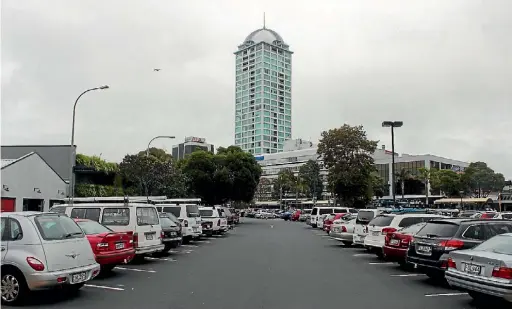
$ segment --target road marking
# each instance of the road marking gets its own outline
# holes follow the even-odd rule
[[[169,253],[176,254],[181,254],[190,253],[194,251],[195,250],[170,250]]]
[[[115,269],[123,270],[127,270],[139,272],[143,272],[156,273],[156,271],[152,270],[148,270],[132,268],[119,267],[115,267]]]
[[[365,256],[374,256],[374,255],[367,253],[363,253],[359,254],[355,254],[353,255],[354,257]]]
[[[468,293],[440,293],[436,294],[425,294],[426,297],[430,297],[447,296],[457,296],[468,295]]]
[[[207,243],[208,244],[212,242],[208,240],[198,240],[197,242],[203,243]]]
[[[421,276],[425,276],[425,274],[416,274],[412,273],[414,274],[399,274],[389,275],[392,277],[412,277]]]
[[[163,258],[149,257],[145,257],[146,259],[153,260],[158,260],[167,261],[176,262],[177,260],[170,258]]]
[[[196,245],[183,245],[180,247],[193,248],[198,248],[198,246]]]
[[[119,291],[124,291],[124,289],[123,288],[119,288],[106,286],[96,285],[86,284],[83,286],[88,287],[104,289]]]
[[[391,265],[396,263],[390,262],[371,262],[367,264],[372,265]]]

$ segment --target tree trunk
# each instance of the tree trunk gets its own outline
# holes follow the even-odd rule
[[[404,199],[405,192],[404,191],[405,186],[405,182],[403,179],[401,182],[401,187],[402,193],[401,191],[402,195],[402,199]]]
[[[428,207],[429,203],[429,187],[428,189],[429,185],[429,183],[427,180],[426,185],[426,204]]]

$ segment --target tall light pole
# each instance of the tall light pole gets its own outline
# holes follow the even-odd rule
[[[164,138],[173,139],[176,137],[174,136],[157,136],[153,138],[149,141],[149,142],[147,146],[146,154],[146,158],[150,157],[149,156],[149,152],[151,143],[155,140],[157,139]],[[146,192],[146,196],[149,197],[149,189],[146,180],[145,186]]]
[[[400,121],[385,121],[383,122],[382,123],[382,127],[391,127],[392,148],[392,171],[391,186],[393,201],[393,207],[396,206],[395,182],[395,163],[394,136],[394,128],[402,127],[404,122]]]
[[[107,84],[102,86],[88,89],[81,93],[77,98],[75,102],[73,107],[72,122],[71,143],[70,148],[70,159],[69,182],[69,190],[70,204],[72,205],[73,204],[74,194],[74,176],[73,178],[74,171],[74,167],[75,163],[73,159],[74,159],[73,153],[74,141],[75,123],[76,107],[78,102],[81,97],[88,92],[98,90],[102,90],[110,88]]]

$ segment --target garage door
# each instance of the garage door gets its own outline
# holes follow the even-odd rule
[[[14,212],[15,210],[15,199],[13,198],[1,198],[1,212]]]

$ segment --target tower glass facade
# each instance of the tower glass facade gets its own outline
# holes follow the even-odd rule
[[[235,144],[246,151],[256,155],[283,151],[284,141],[292,138],[291,80],[291,58],[293,53],[276,32],[266,28],[261,28],[251,33],[235,53],[236,61]]]

